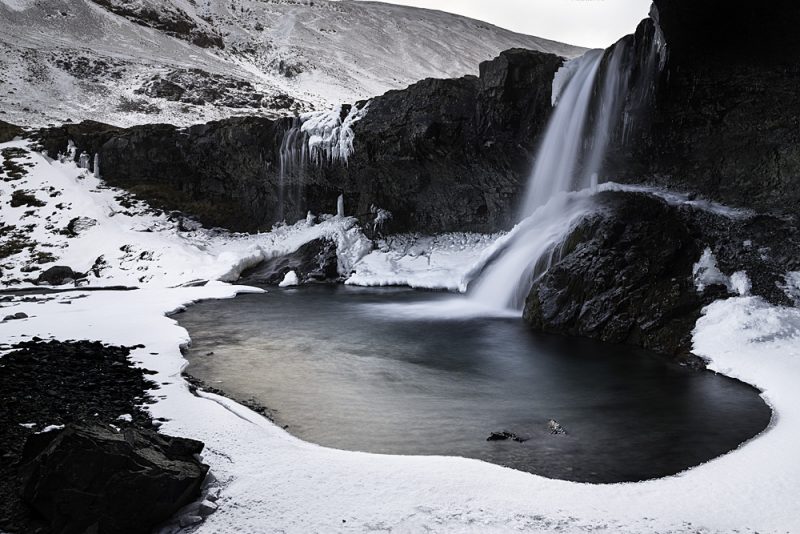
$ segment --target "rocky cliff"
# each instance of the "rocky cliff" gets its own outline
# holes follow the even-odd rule
[[[245,231],[268,228],[282,216],[291,221],[301,218],[308,212],[333,212],[338,195],[344,194],[348,213],[368,216],[372,205],[393,212],[392,229],[436,232],[458,230],[490,231],[511,225],[517,198],[523,190],[537,141],[551,110],[551,80],[563,61],[559,56],[524,50],[511,50],[480,66],[480,76],[446,80],[426,79],[401,91],[392,91],[369,101],[369,111],[354,126],[354,152],[347,163],[309,164],[299,171],[281,174],[280,152],[284,137],[293,125],[293,119],[235,118],[184,128],[157,124],[120,129],[93,122],[39,130],[38,140],[51,155],[65,152],[71,139],[80,153],[99,154],[102,175],[109,184],[124,187],[157,206],[189,212],[207,224]]]
[[[647,182],[674,189],[694,192],[732,205],[797,214],[800,197],[800,69],[800,39],[794,29],[800,22],[800,8],[797,4],[783,1],[755,6],[745,2],[655,0],[652,16],[659,24],[666,44],[667,58],[657,83],[653,104],[637,128],[609,152],[605,174],[608,179],[636,183]]]

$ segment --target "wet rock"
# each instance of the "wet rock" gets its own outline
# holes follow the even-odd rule
[[[26,442],[22,460],[22,498],[49,521],[53,531],[57,533],[86,532],[148,533],[156,525],[172,516],[177,510],[197,497],[208,468],[193,457],[202,450],[203,444],[196,441],[159,435],[152,431],[128,428],[119,433],[100,425],[70,424],[61,431],[35,435]]]
[[[500,441],[511,440],[520,443],[527,441],[527,439],[520,437],[512,432],[506,431],[499,432],[492,432],[486,441]]]
[[[566,431],[559,422],[551,418],[548,422],[548,426],[549,432],[553,435],[565,435]]]
[[[257,266],[244,272],[240,279],[240,283],[277,285],[283,283],[287,278],[287,274],[294,282],[288,285],[294,285],[311,282],[329,282],[338,281],[340,277],[338,270],[338,259],[336,253],[336,244],[328,239],[322,238],[308,242],[292,253],[265,260]],[[296,277],[291,277],[290,272],[295,272]]]
[[[75,272],[69,266],[54,266],[41,273],[36,282],[39,285],[46,284],[56,286],[72,282],[79,279],[84,278],[83,274]]]
[[[791,270],[792,258],[800,257],[800,232],[795,221],[771,216],[730,216],[687,205],[671,205],[656,197],[640,193],[600,193],[596,198],[605,209],[578,224],[565,241],[554,265],[534,283],[525,305],[524,318],[537,330],[639,346],[693,365],[702,365],[691,353],[691,333],[703,307],[716,299],[729,297],[735,289],[722,282],[699,289],[694,277],[694,267],[706,249],[713,254],[725,280],[738,271],[745,271],[752,284],[751,292],[776,304],[792,304],[782,288],[785,273]],[[757,247],[748,236],[759,236]]]

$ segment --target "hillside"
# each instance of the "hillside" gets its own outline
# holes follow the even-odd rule
[[[486,23],[442,12],[372,2],[275,0],[47,0],[0,0],[0,119],[28,126],[92,119],[123,126],[156,122],[187,124],[244,114],[283,115],[371,97],[429,77],[455,77],[477,73],[477,64],[515,46],[573,57],[583,49],[543,39],[514,33]]]

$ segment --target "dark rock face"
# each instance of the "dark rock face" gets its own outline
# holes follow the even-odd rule
[[[606,176],[610,179],[635,183],[648,182],[669,188],[695,192],[731,205],[797,214],[800,198],[800,94],[800,38],[794,29],[800,22],[800,5],[784,1],[755,4],[742,2],[656,0],[657,16],[667,44],[668,58],[659,80],[655,100],[647,118],[635,131],[628,131],[627,143],[618,143],[609,154]]]
[[[534,283],[525,305],[524,318],[537,330],[640,346],[677,359],[686,360],[691,352],[691,333],[703,307],[711,301],[729,295],[729,287],[714,284],[699,293],[695,285],[693,267],[707,247],[715,255],[719,269],[727,276],[744,269],[752,283],[752,293],[777,304],[791,304],[781,289],[786,271],[794,269],[800,255],[800,233],[794,220],[761,215],[733,218],[687,205],[670,205],[660,199],[640,193],[603,193],[597,196],[605,209],[578,225],[564,243],[559,261]]]
[[[640,345],[658,352],[674,355],[687,350],[690,340],[686,337],[695,324],[704,301],[696,292],[692,277],[692,268],[702,251],[674,210],[661,201],[641,195],[635,195],[613,207],[613,217],[603,214],[587,219],[574,230],[565,243],[561,260],[536,282],[526,302],[524,317],[534,328],[544,331],[596,338],[603,341]]]
[[[493,231],[511,225],[517,198],[524,187],[538,140],[549,116],[552,79],[563,60],[553,55],[514,49],[481,66],[481,76],[450,80],[425,80],[402,91],[392,91],[371,101],[365,117],[354,125],[355,150],[348,162],[309,166],[304,172],[287,177],[284,186],[291,194],[281,195],[279,154],[284,135],[292,126],[292,119],[236,118],[180,129],[167,125],[147,125],[123,129],[88,122],[40,131],[36,137],[51,156],[65,152],[68,140],[73,140],[80,151],[99,153],[105,181],[125,188],[157,206],[184,211],[208,225],[243,231],[267,229],[278,219],[280,197],[284,197],[284,214],[289,221],[303,218],[307,212],[330,213],[335,209],[337,197],[343,193],[348,212],[370,221],[372,205],[392,212],[391,230],[423,230],[429,232],[457,230]],[[173,91],[171,98],[182,98],[183,93]]]
[[[3,143],[11,141],[15,138],[23,135],[24,131],[19,127],[15,125],[0,120],[0,143]]]
[[[201,452],[203,444],[193,440],[161,436],[152,431],[129,428],[119,433],[99,425],[70,425],[61,431],[32,435],[26,443],[22,460],[22,498],[49,521],[53,533],[101,532],[146,533],[197,497],[208,468],[192,456]]]
[[[315,282],[334,282],[340,280],[337,264],[336,244],[328,239],[316,239],[303,245],[295,252],[266,260],[257,266],[244,272],[238,282],[245,284],[263,284],[276,285],[280,283],[288,272],[293,271],[297,274],[300,283]]]

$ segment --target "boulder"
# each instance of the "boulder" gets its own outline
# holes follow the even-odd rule
[[[84,277],[84,275],[76,272],[67,266],[55,266],[50,268],[49,268],[40,274],[36,282],[39,285],[44,284],[56,286],[65,284],[79,279]]]
[[[26,443],[21,462],[22,499],[48,520],[54,533],[112,532],[121,534],[150,533],[153,527],[169,518],[182,507],[197,498],[208,468],[194,457],[203,449],[203,444],[193,440],[163,436],[151,431],[129,427],[120,432],[98,425],[70,424],[60,431],[32,435]]]
[[[691,348],[690,333],[706,300],[698,293],[693,282],[693,266],[701,256],[702,250],[674,209],[661,200],[644,194],[612,195],[602,197],[610,208],[584,220],[568,237],[562,248],[560,260],[535,282],[525,304],[524,317],[535,329],[547,332],[595,338],[607,342],[639,345],[657,352],[674,356],[688,353]]]
[[[338,263],[335,243],[325,238],[321,238],[309,242],[303,245],[296,251],[288,254],[265,260],[255,267],[244,272],[238,282],[245,284],[258,284],[277,285],[282,283],[289,272],[294,272],[297,278],[296,283],[287,285],[295,285],[310,282],[331,282],[339,280]]]
[[[634,345],[692,364],[703,365],[691,353],[691,334],[703,307],[717,298],[725,298],[738,292],[730,277],[739,271],[742,281],[746,273],[750,293],[778,305],[792,305],[791,295],[787,295],[785,274],[800,267],[800,233],[795,219],[738,212],[715,211],[700,203],[670,204],[658,197],[642,193],[605,192],[595,196],[602,209],[580,222],[566,238],[554,263],[533,285],[525,303],[524,318],[535,329],[546,332],[592,338],[608,342]],[[716,283],[697,284],[695,267],[703,256],[713,259],[719,272]]]

